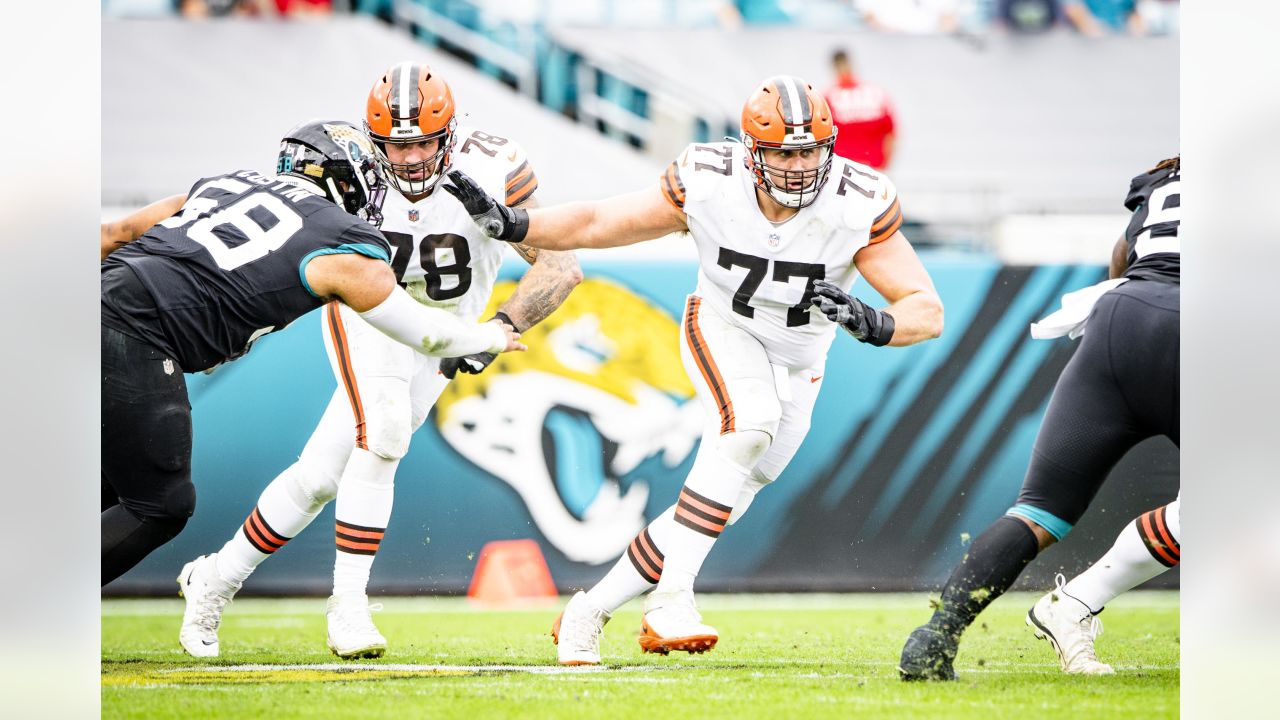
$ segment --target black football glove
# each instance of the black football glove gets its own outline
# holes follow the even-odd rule
[[[441,373],[448,379],[452,380],[458,372],[469,374],[479,374],[495,360],[498,355],[490,352],[483,352],[461,357],[447,357],[442,359],[440,366]]]
[[[840,325],[856,339],[874,346],[884,346],[891,340],[895,327],[893,316],[875,309],[860,300],[849,295],[835,285],[820,279],[813,284],[815,294],[810,303],[816,307],[832,322]]]
[[[447,379],[452,380],[458,372],[469,374],[478,374],[484,371],[497,357],[497,353],[487,352],[483,352],[459,357],[451,357],[443,358],[440,365],[440,371]],[[517,327],[506,312],[498,311],[491,320],[498,319],[513,329]]]
[[[460,201],[480,229],[492,238],[513,243],[522,241],[528,230],[528,215],[525,210],[507,207],[497,202],[467,175],[461,171],[453,170],[447,174],[452,183],[443,185],[444,189]]]

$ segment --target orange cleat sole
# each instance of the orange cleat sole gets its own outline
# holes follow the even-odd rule
[[[553,639],[553,644],[558,645],[558,637],[564,612],[562,611],[557,617],[553,623],[550,634]]]
[[[638,639],[642,651],[646,653],[654,653],[666,655],[673,651],[682,651],[694,654],[700,654],[713,649],[719,640],[717,635],[699,635],[671,638],[663,638],[659,636],[648,626],[647,622],[642,622],[642,632]]]

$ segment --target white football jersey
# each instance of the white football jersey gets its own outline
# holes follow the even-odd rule
[[[425,305],[445,309],[468,321],[477,320],[488,302],[507,243],[489,238],[477,227],[460,202],[438,186],[429,196],[417,202],[411,202],[393,188],[389,189],[383,208],[382,232],[392,247],[391,265],[399,281],[414,298]],[[528,199],[537,188],[537,178],[522,149],[516,142],[461,125],[456,132],[456,142],[450,167],[465,172],[494,198],[503,198],[506,204],[515,205]]]
[[[758,206],[753,178],[745,163],[746,148],[738,142],[691,144],[667,169],[660,184],[669,201],[684,211],[701,261],[696,294],[722,315],[737,322],[762,342],[772,363],[794,369],[810,368],[823,362],[836,327],[810,305],[813,280],[824,279],[849,291],[858,276],[853,255],[864,246],[892,237],[903,221],[895,187],[886,176],[868,167],[836,156],[828,179],[815,201],[785,222],[775,225],[765,218]]]

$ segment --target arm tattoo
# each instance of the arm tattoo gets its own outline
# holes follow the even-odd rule
[[[581,280],[582,276],[576,260],[572,253],[544,251],[537,254],[536,261],[519,282],[513,294],[499,309],[509,315],[522,332],[546,318],[567,298],[570,292]]]

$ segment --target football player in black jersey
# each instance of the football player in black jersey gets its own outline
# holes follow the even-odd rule
[[[1111,275],[1088,315],[1085,337],[1058,380],[1033,449],[1031,462],[1016,504],[976,538],[945,584],[938,607],[929,622],[913,631],[903,649],[898,669],[905,680],[954,680],[953,662],[962,633],[988,604],[1005,592],[1037,554],[1064,536],[1082,515],[1112,468],[1131,448],[1147,438],[1163,435],[1179,445],[1180,161],[1176,156],[1133,179],[1125,204],[1134,215],[1112,254]],[[1140,517],[1099,564],[1098,572],[1075,579],[1041,598],[1026,618],[1038,637],[1051,641],[1066,672],[1106,674],[1113,670],[1094,656],[1093,639],[1100,627],[1095,616],[1107,600],[1178,562],[1178,501]]]
[[[245,170],[199,180],[188,194],[162,201],[102,230],[102,576],[104,586],[179,533],[195,509],[195,491],[190,472],[191,414],[183,373],[204,371],[247,353],[254,340],[331,301],[342,301],[383,333],[423,354],[451,357],[525,349],[514,330],[500,320],[469,325],[450,313],[421,305],[400,288],[389,265],[390,247],[376,227],[385,186],[366,135],[347,122],[306,122],[283,137],[276,176]]]

